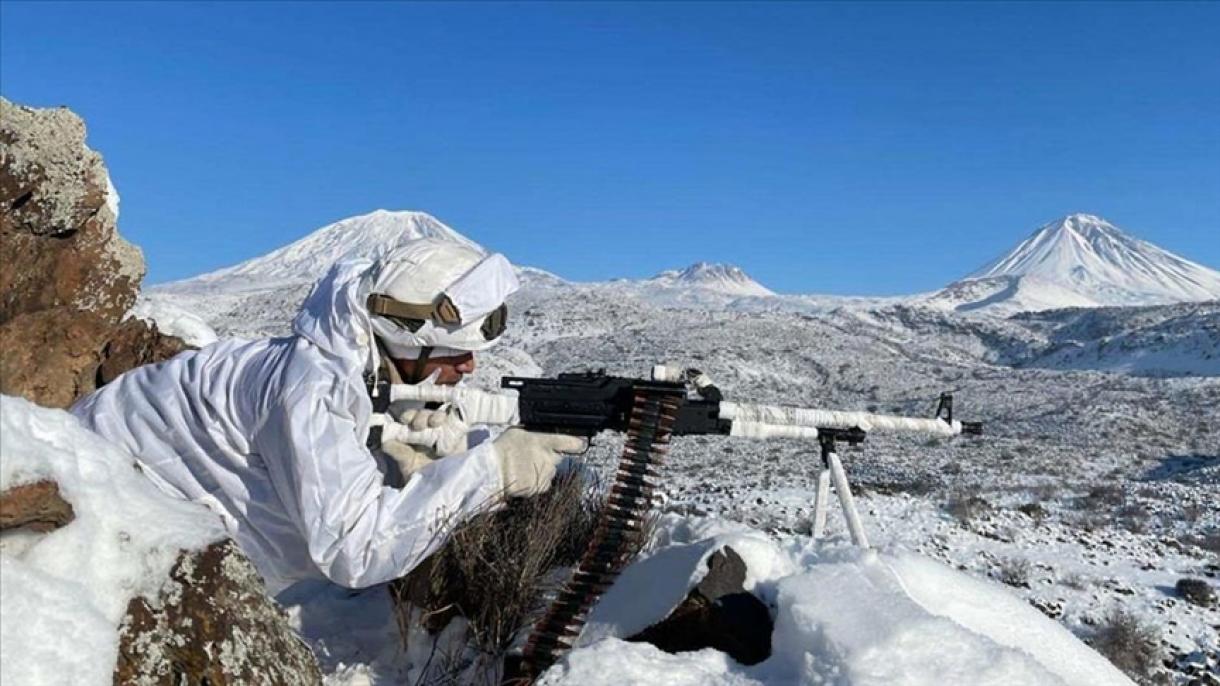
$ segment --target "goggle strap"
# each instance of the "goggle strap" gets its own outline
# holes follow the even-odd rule
[[[370,294],[366,304],[371,314],[402,319],[411,319],[430,320],[436,308],[433,304],[415,304],[401,302],[382,294]]]

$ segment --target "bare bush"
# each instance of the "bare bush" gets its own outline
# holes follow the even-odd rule
[[[1156,681],[1158,668],[1162,660],[1159,636],[1156,628],[1143,623],[1131,613],[1116,608],[1107,615],[1090,641],[1091,645],[1117,667],[1138,683],[1152,683]]]
[[[1026,503],[1021,505],[1016,509],[1032,519],[1036,523],[1040,523],[1047,517],[1048,513],[1046,509],[1039,503]]]
[[[1181,541],[1197,547],[1205,551],[1213,553],[1220,554],[1220,532],[1206,532],[1202,535],[1188,535],[1181,538]]]
[[[497,670],[514,639],[540,612],[548,596],[567,578],[559,568],[574,566],[588,545],[601,513],[604,500],[596,483],[590,482],[584,472],[570,472],[559,475],[548,492],[532,498],[513,499],[500,510],[479,515],[455,526],[442,547],[408,575],[390,585],[404,642],[409,634],[408,625],[414,617],[434,636],[459,615],[468,622],[468,634],[481,653],[480,662]],[[469,660],[438,668],[453,678],[469,666]],[[647,530],[640,540],[645,541],[650,537]]]
[[[1084,590],[1090,586],[1091,582],[1087,576],[1079,572],[1071,572],[1063,575],[1060,579],[1060,583],[1070,588],[1078,590]]]
[[[1083,499],[1082,504],[1085,509],[1094,510],[1119,506],[1125,502],[1125,493],[1120,486],[1108,484],[1100,484],[1092,487]]]
[[[1029,587],[1029,580],[1032,569],[1031,563],[1026,558],[1007,558],[1001,562],[998,572],[998,578],[1004,584],[1016,587]]]

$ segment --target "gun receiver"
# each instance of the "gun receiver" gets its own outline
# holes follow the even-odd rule
[[[531,430],[565,433],[590,438],[604,430],[623,432],[627,430],[634,397],[639,392],[664,392],[686,394],[684,383],[611,376],[600,370],[574,373],[562,373],[554,378],[503,377],[501,381],[501,388],[517,390],[521,426]],[[687,398],[679,407],[673,430],[673,435],[730,434],[731,422],[719,418],[718,402]]]

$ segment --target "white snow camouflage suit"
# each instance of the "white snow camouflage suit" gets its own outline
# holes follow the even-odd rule
[[[361,588],[402,576],[440,546],[439,526],[495,504],[503,487],[495,448],[485,440],[464,453],[437,460],[414,474],[402,489],[385,486],[377,460],[365,446],[372,406],[362,375],[379,363],[367,309],[369,260],[337,264],[313,289],[292,323],[295,336],[257,341],[225,340],[159,364],[134,369],[78,402],[71,410],[89,428],[133,453],[152,480],[169,493],[205,504],[217,512],[275,593],[299,579],[324,576],[343,586]]]

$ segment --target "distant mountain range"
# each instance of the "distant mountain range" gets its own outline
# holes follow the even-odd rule
[[[1220,299],[1220,273],[1126,234],[1106,220],[1087,214],[1074,214],[1044,225],[1005,254],[935,293],[907,297],[906,302],[963,313],[999,315],[1073,307],[1150,305]],[[153,293],[232,294],[313,283],[336,261],[359,256],[372,257],[406,241],[428,236],[458,242],[484,252],[484,248],[425,212],[379,210],[327,225],[286,246],[234,266],[181,281],[155,286]],[[688,267],[664,271],[646,280],[615,280],[606,285],[647,294],[653,292],[664,301],[708,299],[722,303],[737,299],[799,300],[810,296],[778,296],[735,265],[698,262]],[[554,288],[569,282],[538,268],[518,267],[524,283]]]
[[[286,246],[236,265],[183,280],[157,285],[153,290],[160,293],[234,293],[315,282],[337,261],[360,257],[373,257],[407,241],[427,237],[453,241],[487,253],[485,248],[430,215],[421,212],[377,210],[368,214],[348,218],[325,226]],[[698,262],[684,269],[664,271],[652,278],[630,283],[661,289],[690,289],[731,296],[769,296],[774,294],[734,265]],[[563,279],[547,271],[531,267],[518,266],[519,274],[526,283],[552,286],[566,283]]]

